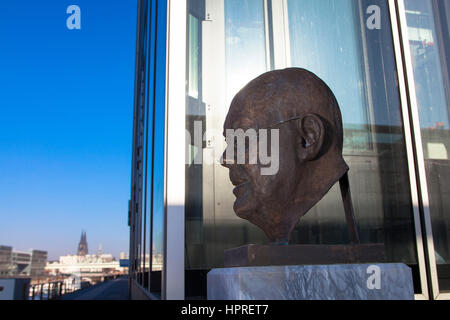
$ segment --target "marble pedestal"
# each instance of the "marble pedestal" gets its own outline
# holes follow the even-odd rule
[[[207,294],[209,300],[414,300],[413,283],[411,269],[403,264],[346,264],[344,265],[322,265],[251,267],[212,269],[207,276]]]

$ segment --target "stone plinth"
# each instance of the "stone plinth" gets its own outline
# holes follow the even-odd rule
[[[292,266],[249,267],[214,269],[209,272],[207,278],[207,294],[209,300],[414,300],[413,283],[411,269],[403,264],[384,264],[359,264]]]

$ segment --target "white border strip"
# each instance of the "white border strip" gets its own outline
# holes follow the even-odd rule
[[[185,241],[185,212],[184,208],[185,190],[185,119],[186,101],[185,90],[186,68],[186,34],[187,30],[186,23],[187,1],[180,1],[168,0],[167,13],[167,50],[166,123],[166,168],[165,172],[166,178],[165,187],[166,191],[165,262],[164,270],[165,274],[163,286],[163,299],[174,300],[184,300],[185,281],[184,277],[185,271],[185,255],[184,251]]]
[[[415,165],[414,152],[411,129],[407,95],[406,82],[403,67],[401,44],[399,32],[400,32],[397,20],[395,0],[389,0],[389,7],[392,30],[393,41],[398,74],[402,116],[405,135],[406,150],[409,174],[411,193],[411,198],[413,206],[413,212],[415,228],[416,238],[417,254],[420,273],[420,279],[422,291],[422,294],[414,296],[418,300],[429,299],[428,288],[426,273],[425,260],[423,242],[423,238],[420,220],[420,205],[419,201],[416,176]]]
[[[429,204],[429,198],[422,141],[418,106],[415,83],[413,65],[408,36],[408,28],[404,0],[396,1],[398,6],[398,10],[400,26],[405,63],[406,77],[408,86],[411,112],[411,117],[417,160],[418,179],[421,192],[421,196],[423,207],[424,222],[425,226],[428,258],[431,278],[431,285],[434,299],[438,298],[439,294],[439,286],[438,282],[432,229]]]

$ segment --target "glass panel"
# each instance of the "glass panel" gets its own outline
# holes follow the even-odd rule
[[[289,47],[292,66],[308,68],[322,78],[333,90],[341,107],[344,123],[344,156],[350,167],[350,181],[359,232],[363,243],[385,243],[388,262],[405,262],[413,267],[416,293],[421,291],[418,275],[413,215],[410,193],[410,187],[395,61],[387,4],[385,0],[287,0],[287,14],[274,14],[279,8],[265,7],[262,0],[192,0],[188,3],[202,3],[205,8],[207,22],[203,23],[202,49],[198,67],[203,71],[199,89],[202,93],[201,102],[206,105],[203,118],[197,118],[200,141],[204,138],[201,150],[193,149],[186,170],[186,266],[187,270],[223,267],[223,251],[250,243],[267,244],[267,238],[260,229],[235,215],[233,209],[234,198],[228,170],[216,163],[224,149],[222,133],[224,120],[234,95],[251,80],[269,69],[267,62]],[[339,186],[335,186],[326,197],[303,218],[292,234],[292,244],[346,244],[349,240]],[[381,30],[366,30],[366,12],[369,5],[380,6],[383,23]],[[273,47],[272,25],[278,30],[280,25],[286,26],[288,36],[283,48]],[[190,144],[195,146],[195,125],[189,110],[186,125],[191,138]],[[195,164],[192,160],[196,154],[203,162]],[[271,57],[266,56],[269,48]],[[205,160],[214,159],[214,163]]]
[[[153,129],[152,156],[151,164],[153,170],[149,176],[149,183],[151,183],[151,200],[150,204],[151,216],[151,253],[150,291],[158,296],[161,292],[164,250],[164,218],[165,214],[164,201],[164,178],[165,130],[166,58],[167,16],[167,1],[150,1],[152,6],[150,20],[152,24],[152,39],[151,43],[155,43],[150,54],[150,61],[154,62],[150,69],[154,83],[150,82],[150,88],[154,88],[153,104],[149,107],[153,110],[153,123],[151,127]]]
[[[449,34],[450,0],[433,1],[429,0],[405,0],[410,47],[414,70],[414,75],[424,153],[430,204],[430,210],[440,290],[445,291],[450,291],[450,192],[447,184],[450,178],[450,162],[448,153],[450,149],[449,86],[449,73],[448,66],[450,53]]]
[[[165,1],[159,1],[157,6],[158,10],[158,15],[156,29],[156,50],[155,73],[156,73],[155,86],[154,123],[153,177],[153,194],[152,198],[153,202],[152,206],[153,216],[152,269],[152,271],[158,271],[162,270],[164,238],[164,217],[165,213],[164,206],[164,172],[165,128],[165,90],[166,68],[166,8]]]
[[[264,15],[264,6],[262,0],[225,0],[225,24],[226,58],[227,96],[227,106],[229,104],[236,93],[252,79],[266,71],[266,57]]]
[[[190,14],[188,24],[189,22],[189,57],[188,64],[189,68],[188,72],[189,76],[188,86],[189,90],[188,94],[193,98],[198,99],[198,95],[199,93],[198,89],[199,81],[199,47],[198,45],[199,41],[199,21],[197,18]]]
[[[384,18],[381,30],[367,30],[365,21],[369,16],[364,14],[370,5],[379,5],[382,17],[389,17],[386,1],[322,0],[288,0],[291,60],[292,66],[305,68],[315,73],[327,83],[335,94],[342,112],[344,131],[344,157],[350,168],[349,175],[354,208],[361,240],[365,243],[385,243],[387,258],[389,262],[403,262],[412,266],[418,281],[418,272],[414,229],[405,143],[395,68],[394,52],[389,21]],[[299,243],[348,243],[348,238],[339,188],[336,184],[333,189],[301,220],[294,232],[294,240]],[[420,287],[417,283],[415,292],[420,292]]]
[[[228,170],[207,160],[218,160],[223,151],[222,125],[231,99],[249,81],[267,70],[266,61],[266,42],[264,8],[264,0],[192,0],[188,2],[189,14],[199,17],[204,16],[207,11],[207,21],[201,25],[202,44],[198,53],[199,67],[202,71],[199,82],[199,99],[193,99],[187,91],[187,111],[186,128],[190,136],[187,147],[186,164],[186,269],[191,270],[205,269],[223,265],[223,250],[256,239],[260,242],[266,241],[263,233],[256,227],[244,220],[237,218],[233,211],[234,198],[228,176]],[[187,286],[188,296],[198,296],[204,293],[195,290],[195,286]],[[197,273],[191,271],[186,278],[188,283],[198,282]],[[195,36],[188,38],[188,43],[193,43]],[[203,143],[195,143],[198,135]],[[187,52],[187,59],[192,59]]]
[[[323,0],[319,1],[301,0],[288,0],[289,28],[291,55],[291,66],[301,67],[311,71],[325,81],[335,94],[340,106],[345,128],[351,129],[355,132],[364,132],[365,134],[357,136],[345,135],[346,140],[345,147],[353,149],[369,149],[370,134],[367,130],[368,128],[366,88],[364,73],[364,62],[361,51],[362,47],[360,31],[354,27],[360,24],[359,15],[355,14],[358,6],[356,1],[350,0]],[[341,18],[341,13],[345,13],[345,18]]]

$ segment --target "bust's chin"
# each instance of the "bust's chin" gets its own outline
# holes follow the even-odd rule
[[[236,199],[236,200],[233,205],[234,213],[235,211],[236,215],[242,218],[246,219],[254,215],[258,208],[257,205],[246,199]]]
[[[235,192],[236,199],[233,205],[234,212],[240,217],[245,219],[252,216],[258,209],[259,205],[258,204],[258,199],[254,198],[253,191],[247,185],[246,188],[242,188],[238,193],[235,188],[234,194]]]

